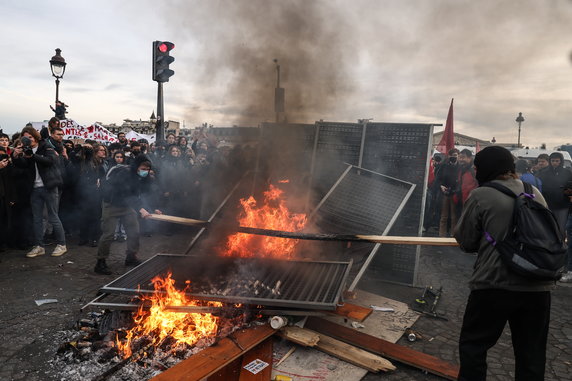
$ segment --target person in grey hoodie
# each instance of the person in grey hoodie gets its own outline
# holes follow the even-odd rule
[[[486,183],[492,181],[500,183],[518,195],[524,191],[524,186],[515,173],[514,159],[509,151],[499,146],[490,146],[479,152],[475,157],[476,177],[480,187],[473,190],[466,203],[458,224],[455,229],[454,236],[464,252],[478,252],[472,275],[469,280],[470,293],[465,312],[459,340],[460,371],[458,379],[464,381],[485,380],[487,372],[486,352],[499,340],[507,321],[510,325],[515,361],[515,381],[531,381],[544,380],[547,337],[550,317],[551,291],[555,285],[555,281],[538,281],[523,277],[513,272],[503,263],[499,253],[486,239],[485,231],[498,240],[503,240],[511,230],[514,205],[514,199],[493,188],[480,186]],[[546,202],[539,190],[533,187],[535,200],[546,207]]]

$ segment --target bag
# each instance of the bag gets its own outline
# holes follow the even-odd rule
[[[566,272],[567,256],[567,246],[564,241],[565,236],[552,212],[541,204],[535,201],[532,186],[524,181],[524,192],[517,195],[505,186],[497,183],[490,182],[482,185],[493,188],[515,199],[513,218],[513,226],[506,238],[502,241],[497,241],[486,231],[485,238],[497,249],[508,268],[524,277],[539,280],[558,280]]]

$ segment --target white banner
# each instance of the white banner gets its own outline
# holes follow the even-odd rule
[[[147,140],[149,144],[154,143],[156,138],[156,135],[151,135],[141,134],[132,130],[125,134],[127,140],[130,141],[137,141],[141,139],[145,139]]]
[[[64,134],[64,139],[68,140],[79,139],[89,139],[97,141],[97,142],[107,144],[117,142],[117,137],[104,127],[96,123],[89,126],[82,126],[73,120],[69,119],[59,121]],[[45,122],[35,122],[31,123],[36,130],[40,131],[43,127],[47,127],[48,123],[47,121]]]

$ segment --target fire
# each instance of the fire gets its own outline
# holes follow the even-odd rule
[[[186,281],[186,286],[184,290],[180,291],[175,288],[175,280],[171,278],[171,272],[164,279],[158,276],[152,279],[155,291],[153,295],[148,296],[144,295],[140,296],[142,302],[140,307],[134,315],[135,326],[129,330],[124,342],[117,338],[116,343],[119,350],[125,358],[132,355],[132,344],[135,339],[145,336],[152,341],[148,344],[153,347],[160,346],[168,337],[174,341],[173,349],[184,344],[192,346],[200,339],[216,336],[219,319],[209,313],[184,313],[168,311],[167,306],[222,306],[220,302],[202,302],[188,298],[186,293],[190,287],[190,281]],[[143,308],[150,303],[149,310]]]
[[[247,199],[240,199],[242,210],[239,216],[239,222],[241,226],[293,232],[303,229],[307,223],[306,215],[291,213],[287,207],[283,190],[270,184],[269,189],[263,193],[263,205],[259,205],[252,195]],[[237,233],[228,237],[226,245],[226,252],[222,255],[229,256],[250,257],[254,256],[291,258],[299,241],[294,239],[260,236],[242,233]],[[279,182],[287,184],[288,180],[283,180]]]

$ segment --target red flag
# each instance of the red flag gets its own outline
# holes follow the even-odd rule
[[[475,154],[479,152],[480,150],[480,145],[478,141],[476,141]]]
[[[454,149],[454,142],[453,119],[453,99],[452,99],[447,118],[444,133],[441,140],[436,147],[436,150],[444,154],[447,154],[449,150]]]

